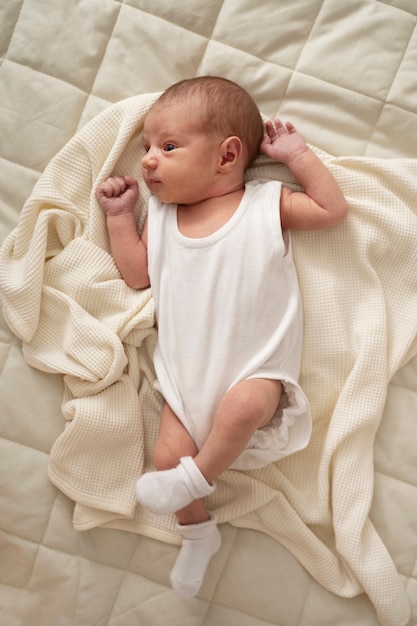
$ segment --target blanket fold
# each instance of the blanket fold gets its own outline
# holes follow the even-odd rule
[[[310,401],[314,423],[312,440],[307,449],[268,467],[252,472],[225,471],[208,503],[221,521],[257,529],[282,542],[320,583],[338,595],[352,596],[366,591],[374,605],[382,625],[395,626],[406,624],[410,610],[397,571],[369,518],[373,489],[373,445],[384,406],[388,381],[417,351],[417,209],[417,160],[382,160],[367,158],[336,158],[316,150],[339,182],[351,207],[349,217],[342,225],[326,231],[293,233],[293,247],[303,300],[305,324],[301,383]],[[153,301],[150,290],[134,291],[124,284],[111,257],[104,217],[93,194],[98,184],[112,173],[139,176],[142,155],[141,134],[143,118],[158,94],[148,94],[117,102],[87,124],[48,165],[22,210],[20,222],[0,248],[0,292],[4,316],[11,330],[22,339],[25,358],[31,366],[64,376],[63,414],[66,426],[50,452],[49,479],[76,503],[73,525],[81,530],[100,524],[142,533],[165,541],[179,542],[172,517],[157,518],[135,505],[134,486],[137,477],[151,466],[151,452],[157,435],[161,398],[153,388],[152,356],[156,335]],[[261,156],[248,173],[248,178],[281,178],[293,184],[286,169]],[[139,229],[145,220],[148,191],[140,179],[140,196],[136,208]]]

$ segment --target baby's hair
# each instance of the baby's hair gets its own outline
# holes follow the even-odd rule
[[[251,164],[258,155],[264,132],[263,121],[257,106],[252,98],[242,87],[230,80],[214,76],[204,76],[183,80],[171,86],[161,95],[156,104],[168,104],[182,102],[189,104],[190,98],[195,100],[196,111],[201,118],[201,126],[204,131],[214,133],[223,139],[233,135],[240,138],[247,153],[247,165]]]

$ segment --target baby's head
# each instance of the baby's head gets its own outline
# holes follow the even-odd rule
[[[245,168],[251,164],[258,155],[264,132],[264,128],[262,118],[256,105],[252,98],[242,87],[231,81],[223,78],[212,76],[204,76],[181,81],[168,88],[160,97],[154,106],[162,105],[167,106],[179,104],[185,109],[190,108],[190,115],[196,114],[196,118],[201,126],[200,130],[218,136],[221,141],[230,136],[236,136],[240,138],[245,152]]]

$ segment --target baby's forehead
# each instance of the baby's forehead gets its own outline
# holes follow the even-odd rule
[[[195,107],[191,106],[184,102],[179,101],[175,101],[167,103],[157,101],[149,110],[144,119],[144,133],[159,131],[170,128],[179,129],[181,128],[183,131],[194,132],[201,129],[202,118],[200,113]]]

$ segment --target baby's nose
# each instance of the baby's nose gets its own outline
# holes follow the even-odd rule
[[[142,159],[142,167],[146,169],[155,169],[157,164],[157,160],[154,154],[153,154],[150,149],[144,156]]]

